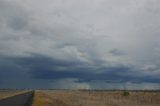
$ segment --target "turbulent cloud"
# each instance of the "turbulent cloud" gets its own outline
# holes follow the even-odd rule
[[[22,87],[34,87],[34,83],[37,83],[37,87],[43,88],[43,82],[46,82],[46,88],[51,87],[54,83],[59,84],[53,81],[65,82],[61,79],[73,79],[67,82],[73,84],[73,88],[79,88],[79,86],[86,86],[86,88],[95,88],[90,84],[100,86],[96,81],[100,81],[105,83],[113,82],[110,86],[119,87],[115,83],[128,83],[128,82],[137,84],[139,83],[148,84],[154,86],[155,82],[157,87],[160,80],[158,77],[160,74],[160,54],[159,32],[160,22],[160,13],[159,0],[102,0],[70,0],[66,1],[62,0],[16,0],[0,0],[0,59],[1,57],[0,66],[0,87],[8,87],[12,82],[13,84],[12,88],[17,80],[21,79],[25,82],[29,83]],[[21,82],[17,86],[21,88]],[[10,78],[7,81],[6,77]],[[29,84],[31,80],[33,83]],[[19,79],[16,75],[20,76]]]

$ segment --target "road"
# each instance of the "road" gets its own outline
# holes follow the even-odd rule
[[[34,92],[33,91],[29,91],[31,92],[28,92],[21,94],[10,97],[0,100],[0,106],[29,106],[30,105],[29,101],[30,102],[33,96]]]

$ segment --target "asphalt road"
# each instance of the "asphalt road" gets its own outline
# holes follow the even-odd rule
[[[30,104],[30,100],[31,102],[34,93],[35,92],[32,91],[28,92],[21,94],[10,97],[0,100],[0,106],[29,106]]]

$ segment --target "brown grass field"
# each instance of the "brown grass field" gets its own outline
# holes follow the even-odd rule
[[[24,90],[0,90],[0,100],[5,98],[9,97],[23,93],[28,92]]]
[[[76,91],[58,90],[39,90],[35,92],[35,97],[34,97],[32,106],[160,106],[160,92],[146,92],[148,91],[143,92],[139,91],[140,92],[131,91],[130,90],[129,95],[125,95],[123,91],[82,91],[74,90]]]

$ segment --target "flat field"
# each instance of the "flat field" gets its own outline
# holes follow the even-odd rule
[[[135,92],[137,91],[129,91],[129,94],[128,92],[120,91],[91,91],[69,90],[39,90],[35,92],[35,96],[34,97],[32,106],[160,106],[160,92],[155,92],[141,91]]]

